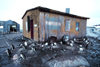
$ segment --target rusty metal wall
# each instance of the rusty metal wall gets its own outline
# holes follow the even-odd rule
[[[37,9],[36,11],[32,11],[28,12],[24,18],[23,19],[23,33],[25,37],[30,38],[31,38],[31,34],[30,36],[31,33],[26,31],[26,26],[25,22],[27,21],[27,18],[25,17],[30,16],[31,18],[31,20],[32,18],[34,23],[33,26],[34,24],[38,26],[34,28],[34,40],[37,41],[44,41],[48,39],[48,37],[52,36],[56,36],[58,40],[59,39],[64,35],[69,35],[70,38],[77,37],[85,36],[86,34],[86,20],[84,19],[74,18],[66,16],[58,15],[60,14],[55,14],[44,12],[39,12]],[[68,31],[65,30],[66,26],[65,28],[65,25],[68,19],[69,21],[70,19],[70,30]],[[77,31],[75,30],[76,26],[76,22],[79,22],[80,23],[79,30],[80,31]]]
[[[55,36],[55,37],[59,38],[61,34],[61,26],[63,20],[64,20],[61,16],[55,17],[57,16],[50,16],[49,14],[45,14],[45,28],[46,34],[45,32],[46,36],[46,39],[51,36]]]
[[[48,39],[48,37],[52,36],[56,36],[59,40],[63,35],[69,35],[70,38],[77,37],[85,36],[86,34],[86,20],[84,19],[75,18],[64,16],[59,15],[55,14],[48,13],[42,12],[40,12],[40,17],[39,15],[40,20],[39,24],[40,22],[40,41],[44,41]],[[65,31],[65,27],[66,29],[65,24],[67,20],[70,20],[70,30],[69,31]],[[79,22],[80,27],[79,25],[79,31],[76,31],[76,22]]]
[[[40,38],[39,39],[40,41],[44,41],[45,39],[45,27],[44,23],[45,25],[44,13],[40,13],[39,20],[39,33],[40,31],[39,35],[40,33]]]
[[[58,39],[61,38],[62,33],[60,32],[62,31],[61,28],[64,23],[64,17],[63,16],[59,16],[53,15],[46,13],[42,13],[41,11],[40,16],[40,33],[41,31],[40,38],[40,42],[42,40],[43,41],[48,39],[48,37],[53,36],[57,37]]]

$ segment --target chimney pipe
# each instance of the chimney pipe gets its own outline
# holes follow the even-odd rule
[[[70,13],[70,8],[66,8],[66,13]]]

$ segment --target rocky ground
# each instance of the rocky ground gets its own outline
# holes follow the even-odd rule
[[[0,67],[91,67],[89,66],[94,67],[100,67],[100,41],[97,39],[92,37],[77,39],[69,40],[65,43],[64,43],[61,41],[54,42],[50,43],[52,42],[39,43],[35,42],[32,40],[26,39],[28,38],[23,38],[22,33],[12,33],[8,34],[1,34],[0,37]]]
[[[86,57],[86,58],[89,62],[91,66],[92,67],[100,67],[100,40],[96,39],[98,38],[89,37],[90,42],[91,40],[92,45],[88,47],[88,49],[86,51],[86,55],[83,56]]]

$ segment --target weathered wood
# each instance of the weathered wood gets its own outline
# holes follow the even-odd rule
[[[29,32],[26,31],[26,26],[25,21],[26,23],[27,19],[26,17],[28,16],[32,17],[30,18],[33,19],[33,25],[37,25],[38,26],[34,27],[34,40],[37,41],[44,41],[48,39],[48,37],[52,36],[56,36],[58,40],[59,39],[63,38],[62,37],[62,36],[67,35],[69,35],[70,38],[77,37],[81,37],[86,35],[86,20],[88,19],[84,19],[75,17],[64,16],[62,15],[49,13],[45,12],[41,12],[38,10],[34,10],[32,11],[26,12],[28,13],[24,16],[23,21],[23,35],[28,38],[31,38],[31,34],[29,30]],[[69,31],[65,31],[65,25],[67,20],[70,20],[70,29]],[[76,31],[76,22],[80,23],[79,24],[79,31]]]

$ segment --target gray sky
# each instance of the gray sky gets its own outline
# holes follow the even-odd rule
[[[70,13],[73,14],[81,16],[89,17],[90,18],[87,22],[87,26],[91,26],[93,25],[100,24],[100,14],[99,16],[100,10],[100,0],[0,0],[0,20],[5,20],[3,21],[8,20],[13,20],[21,24],[21,28],[22,26],[22,19],[21,19],[26,10],[32,8],[39,6],[41,6],[49,8],[56,10],[58,10],[64,12],[65,12],[66,7],[67,8],[70,8]]]

